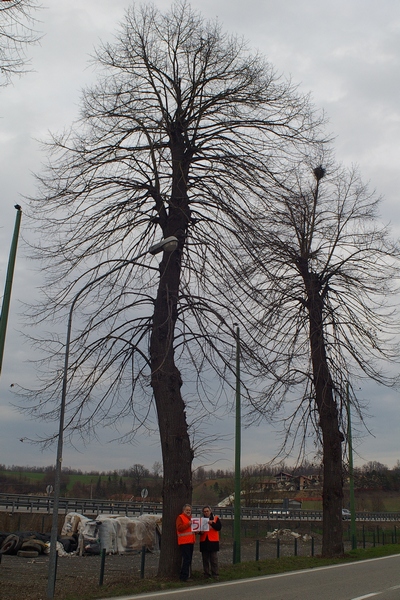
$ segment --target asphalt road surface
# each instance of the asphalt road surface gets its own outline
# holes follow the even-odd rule
[[[117,600],[151,600],[155,599],[176,600],[220,600],[227,597],[232,600],[360,600],[377,598],[375,600],[400,600],[400,554],[383,558],[281,574],[223,583],[215,583],[209,586],[193,587],[188,587],[177,590],[121,597]]]

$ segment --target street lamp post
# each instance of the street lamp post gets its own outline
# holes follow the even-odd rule
[[[240,379],[240,333],[238,324],[234,324],[235,329],[236,349],[236,407],[235,430],[235,477],[234,500],[234,549],[233,564],[241,563],[241,474],[241,402]]]
[[[350,513],[351,517],[350,526],[350,531],[352,543],[352,549],[356,549],[357,544],[356,541],[356,531],[355,508],[354,474],[353,457],[352,429],[351,424],[350,396],[349,391],[349,381],[346,385],[347,405],[348,436],[349,467],[349,481],[350,503]]]
[[[47,598],[54,599],[57,565],[57,549],[58,519],[62,465],[63,442],[64,426],[68,372],[69,354],[73,311],[78,300],[82,293],[89,288],[97,284],[124,266],[135,262],[148,253],[154,255],[162,251],[168,252],[172,252],[177,248],[178,240],[175,236],[169,236],[132,259],[126,260],[121,260],[117,266],[91,281],[78,291],[73,300],[70,308],[67,329],[63,374],[62,393],[60,407],[59,428],[55,469],[54,495],[49,560],[49,571],[47,587]]]

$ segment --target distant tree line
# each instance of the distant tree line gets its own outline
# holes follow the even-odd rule
[[[151,470],[140,464],[135,464],[129,468],[107,471],[85,471],[68,467],[64,468],[62,472],[61,492],[63,496],[78,498],[113,499],[117,500],[140,499],[141,490],[145,487],[148,491],[147,501],[159,501],[161,497],[162,479],[161,463],[155,462]],[[54,481],[54,466],[38,467],[34,466],[0,465],[0,488],[2,493],[31,494],[45,494],[47,486],[52,486]],[[193,481],[195,489],[193,503],[205,503],[216,504],[222,499],[233,493],[234,483],[234,470],[208,469],[200,467],[193,472]],[[360,491],[400,491],[400,459],[393,468],[376,461],[372,461],[354,469],[355,488]],[[266,465],[251,465],[242,469],[241,473],[243,489],[251,488],[257,482],[265,478],[274,476],[281,472],[293,475],[320,475],[321,468],[319,464],[306,461],[301,465],[295,467],[282,463],[276,466]],[[32,478],[29,474],[43,474],[43,477]]]
[[[61,495],[76,498],[119,499],[123,500],[140,497],[141,491],[145,486],[148,491],[148,499],[159,500],[162,481],[159,463],[155,462],[151,472],[141,464],[135,464],[130,468],[111,471],[93,471],[85,472],[79,469],[63,468],[61,479]],[[44,494],[54,483],[54,466],[38,467],[13,466],[9,467],[0,464],[0,488],[3,493],[34,494]],[[42,478],[36,475],[43,474]]]

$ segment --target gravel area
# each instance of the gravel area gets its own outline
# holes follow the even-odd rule
[[[58,558],[58,564],[56,590],[56,600],[77,599],[81,597],[83,591],[91,589],[98,591],[98,597],[106,597],[108,589],[120,581],[128,584],[140,579],[141,569],[141,553],[126,555],[110,555],[105,558],[104,586],[99,587],[101,560],[100,556],[64,556]],[[43,554],[35,558],[23,558],[15,556],[3,555],[0,567],[0,600],[46,600],[46,590],[49,558]],[[259,560],[277,557],[277,540],[263,537],[259,542]],[[147,552],[145,556],[144,578],[153,578],[157,573],[159,554]],[[246,561],[256,559],[256,540],[243,539],[241,547],[241,560]],[[279,548],[280,556],[294,555],[294,537],[287,533],[281,536]],[[232,564],[232,540],[220,543],[219,565]],[[297,555],[311,555],[311,541],[304,542],[300,538],[297,543]],[[201,554],[196,546],[193,562],[193,570],[201,572]],[[318,553],[320,549],[320,540],[315,539],[314,552]]]

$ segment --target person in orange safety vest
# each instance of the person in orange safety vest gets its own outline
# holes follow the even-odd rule
[[[221,529],[221,521],[218,516],[214,516],[209,505],[203,506],[203,517],[208,518],[209,527],[209,531],[203,531],[200,535],[200,549],[202,556],[204,575],[207,579],[211,577],[218,578],[219,574],[218,567],[219,536],[219,532]]]
[[[176,518],[176,527],[178,543],[180,549],[182,558],[180,574],[179,578],[182,581],[187,581],[190,575],[195,539],[195,534],[192,530],[192,524],[191,520],[192,514],[192,508],[190,504],[186,504],[183,506],[182,513]]]

